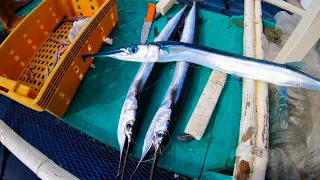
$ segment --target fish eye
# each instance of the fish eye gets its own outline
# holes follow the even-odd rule
[[[164,131],[160,131],[156,133],[156,137],[158,141],[162,141],[162,139],[163,139],[165,135]]]
[[[133,46],[129,48],[129,52],[133,54],[137,53],[138,51],[138,47],[137,46]]]
[[[134,122],[130,121],[125,125],[127,126],[125,126],[128,131],[131,132],[133,128],[133,123]]]

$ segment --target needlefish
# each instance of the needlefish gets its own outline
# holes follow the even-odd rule
[[[150,150],[154,149],[153,164],[151,170],[150,179],[152,179],[155,165],[156,164],[158,155],[163,151],[163,140],[169,136],[169,129],[171,124],[172,118],[176,112],[179,100],[181,99],[181,94],[187,74],[189,63],[180,61],[176,63],[174,74],[171,82],[163,100],[155,115],[147,132],[144,141],[141,158],[137,166],[130,179],[131,179],[138,168],[142,161]],[[182,34],[180,41],[188,43],[193,43],[195,29],[196,11],[196,3],[193,1],[193,5],[187,17],[186,17]]]
[[[302,88],[315,91],[320,91],[320,78],[302,62],[295,62],[284,64],[280,64],[247,57],[207,47],[187,43],[162,41],[163,42],[155,42],[147,44],[130,46],[111,51],[90,55],[87,57],[110,57],[121,60],[139,62],[151,62],[164,63],[174,61],[183,61],[201,65],[229,74],[240,77],[249,78],[255,80],[263,81],[277,85],[277,89],[282,96],[287,97],[286,92],[286,87],[291,87]]]
[[[120,176],[123,155],[124,156],[121,177],[122,180],[125,172],[127,158],[129,151],[130,145],[134,131],[134,126],[137,116],[137,111],[139,107],[139,96],[144,88],[145,85],[149,77],[154,66],[154,63],[150,62],[146,62],[141,65],[128,91],[127,96],[123,105],[120,116],[117,132],[118,141],[120,149],[120,159],[119,163],[117,176]],[[178,23],[186,7],[184,7],[171,19],[170,19],[166,25],[160,33],[155,39],[154,41],[164,41],[168,40]]]

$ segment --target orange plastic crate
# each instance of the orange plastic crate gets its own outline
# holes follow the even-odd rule
[[[98,52],[104,40],[108,36],[118,21],[118,15],[116,5],[117,0],[44,0],[41,4],[30,13],[8,37],[0,46],[0,94],[4,95],[28,107],[38,111],[46,110],[56,116],[61,117],[65,114],[76,91],[91,63],[93,59],[83,62],[81,56],[85,54]],[[56,50],[62,48],[61,44],[52,41],[51,38],[56,38],[69,40],[68,35],[73,23],[74,22],[64,22],[58,29],[54,30],[59,22],[65,17],[69,18],[80,15],[87,16],[91,16],[90,20],[73,41],[54,67],[46,81],[44,81],[46,66],[50,69],[53,65],[53,56]],[[31,82],[27,73],[30,66],[35,67],[32,71],[35,81]]]

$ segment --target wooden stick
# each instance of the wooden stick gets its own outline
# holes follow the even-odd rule
[[[303,16],[298,25],[293,32],[284,46],[275,59],[275,62],[280,63],[284,63],[301,61],[314,45],[320,37],[320,0],[313,0],[304,16]]]
[[[236,155],[236,160],[233,175],[233,179],[248,179],[252,177],[253,167],[253,157],[252,153],[255,146],[256,130],[256,84],[254,80],[244,78],[243,81],[242,109],[242,115],[240,123],[240,129],[239,144],[237,148]],[[254,46],[255,42],[254,34],[255,36],[254,25],[254,0],[245,0],[244,3],[244,56],[251,57],[255,56]]]
[[[263,1],[273,5],[277,7],[281,8],[287,11],[298,15],[303,16],[305,12],[305,10],[301,8],[295,6],[282,0],[263,0]]]
[[[23,139],[17,134],[6,124],[0,119],[0,140],[3,145],[9,150],[24,164],[32,171],[41,179],[48,180],[77,180],[78,178],[73,175],[56,164],[46,156],[27,142]]]
[[[268,89],[268,85],[266,82],[256,81],[256,111],[257,123],[256,144],[256,148],[260,153],[256,153],[254,157],[253,172],[252,179],[264,179],[268,161],[268,155],[269,133],[269,108]],[[262,15],[261,0],[255,0],[254,4],[255,8],[255,58],[260,59],[264,59],[264,52],[262,46],[262,36],[263,32]]]

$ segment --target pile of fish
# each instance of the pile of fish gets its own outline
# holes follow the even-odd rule
[[[193,63],[208,67],[225,73],[237,76],[266,82],[276,84],[280,92],[285,93],[285,87],[295,87],[320,91],[320,79],[311,74],[304,64],[300,63],[290,63],[283,65],[265,61],[262,61],[210,48],[192,44],[194,36],[196,13],[195,2],[186,19],[180,42],[169,42],[167,41],[185,9],[185,7],[172,18],[160,33],[153,43],[133,45],[111,51],[94,54],[90,54],[83,56],[84,61],[89,57],[109,57],[121,60],[137,62],[143,62],[129,90],[121,112],[118,128],[118,140],[120,148],[120,159],[118,173],[120,177],[123,153],[124,155],[124,163],[121,175],[122,179],[125,171],[127,157],[134,133],[135,124],[137,115],[137,110],[139,107],[139,96],[143,89],[149,77],[155,63],[163,63],[177,61],[173,78],[165,96],[153,119],[145,137],[141,158],[132,176],[133,176],[142,161],[150,150],[154,150],[154,161],[151,172],[151,179],[158,154],[163,150],[163,142],[165,138],[168,138],[172,117],[175,112],[173,111],[179,100],[188,69],[188,63]]]
[[[181,88],[183,87],[188,68],[188,64],[184,62],[178,62],[175,69],[174,76],[167,92],[154,118],[153,119],[145,137],[141,159],[132,175],[133,176],[142,161],[146,156],[149,151],[153,148],[155,152],[154,155],[154,161],[151,173],[151,178],[152,178],[154,166],[156,162],[157,156],[162,147],[162,141],[168,134],[171,118],[174,113],[172,111],[177,104],[181,94]],[[120,171],[122,180],[125,172],[127,158],[131,142],[136,119],[139,102],[140,101],[139,96],[141,94],[154,66],[154,63],[143,63],[135,77],[130,87],[121,112],[118,128],[118,140],[120,148],[120,159],[118,171],[118,176],[120,176]],[[195,27],[195,3],[186,19],[181,41],[186,42],[193,42],[194,31]],[[170,36],[176,27],[186,7],[184,7],[171,19],[157,37],[155,38],[155,42],[159,41],[168,40]],[[121,173],[122,160],[123,154],[125,151],[123,166]]]
[[[46,66],[43,80],[44,80],[45,83],[49,75],[53,70],[55,66],[59,60],[61,56],[66,50],[69,47],[70,43],[71,42],[62,39],[50,38],[50,40],[57,43],[62,45],[63,46],[62,48],[55,51],[53,57],[53,62],[51,67],[49,70],[48,63],[49,62],[46,62]],[[34,66],[30,66],[28,69],[27,74],[26,74],[32,83],[33,82],[35,81],[34,75],[32,71],[32,70],[36,68]]]
[[[47,79],[50,73],[51,73],[58,62],[63,53],[66,51],[70,44],[73,39],[69,37],[70,41],[69,41],[62,39],[52,38],[51,36],[50,40],[57,43],[62,45],[62,48],[55,51],[53,55],[53,61],[51,66],[49,70],[48,63],[47,61],[46,64],[46,65],[44,77],[43,79],[45,83]],[[66,15],[56,26],[53,31],[55,31],[65,22],[72,22],[81,21],[90,17],[86,16],[76,16],[68,19],[67,20]],[[27,71],[26,75],[27,75],[31,82],[34,82],[35,80],[33,72],[32,72],[35,68],[34,66],[30,66]],[[76,36],[76,34],[73,34],[73,36]],[[78,33],[81,29],[77,31]],[[72,31],[72,30],[73,29],[69,30]]]
[[[60,39],[51,38],[50,40],[52,40],[54,42],[61,44],[63,47],[62,48],[55,51],[53,57],[53,63],[50,69],[48,67],[48,63],[46,63],[46,66],[44,78],[44,82],[46,81],[50,73],[51,73],[58,62],[61,56],[66,50],[69,47],[70,43],[70,42],[66,40]]]

